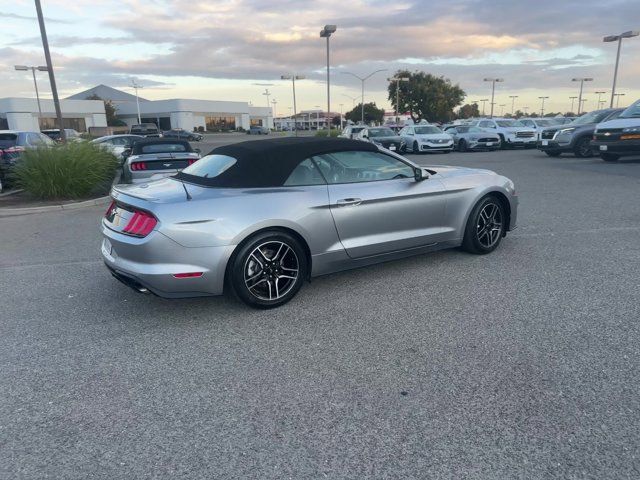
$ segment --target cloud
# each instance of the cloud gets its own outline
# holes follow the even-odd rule
[[[37,17],[4,12],[0,12],[0,18],[10,18],[20,20],[24,20],[32,22],[37,21]],[[71,24],[75,22],[68,20],[60,19],[45,17],[45,22],[48,23],[67,24]]]

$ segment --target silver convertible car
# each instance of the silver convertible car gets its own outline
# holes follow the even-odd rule
[[[422,168],[403,157],[372,144],[349,139],[297,138],[292,137],[240,143],[219,147],[174,176],[144,184],[114,186],[112,201],[102,221],[102,253],[106,266],[117,279],[139,291],[172,298],[233,293],[250,306],[264,309],[281,305],[294,298],[304,281],[316,276],[450,247],[458,247],[475,254],[490,253],[516,224],[518,202],[513,181],[488,170],[440,166]]]

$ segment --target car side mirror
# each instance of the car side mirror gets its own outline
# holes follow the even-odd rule
[[[427,171],[421,168],[415,168],[414,171],[414,178],[416,182],[420,182],[429,178],[429,175]]]
[[[125,158],[129,157],[130,156],[132,152],[132,148],[125,148],[122,154],[122,157]]]

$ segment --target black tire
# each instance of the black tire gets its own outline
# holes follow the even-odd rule
[[[619,160],[620,156],[618,155],[606,153],[600,153],[600,157],[606,162],[615,162]]]
[[[505,208],[500,199],[492,195],[488,195],[480,200],[475,206],[470,214],[465,228],[465,232],[462,247],[465,251],[475,254],[488,254],[498,247],[505,232],[507,218]]]
[[[546,154],[550,157],[558,157],[562,154],[561,153],[560,151],[552,150],[550,151],[545,151]]]
[[[591,139],[586,136],[585,137],[579,138],[576,142],[573,150],[576,157],[581,158],[589,158],[593,156],[593,152],[591,148]]]
[[[290,301],[298,292],[307,276],[308,266],[306,253],[299,241],[288,233],[277,231],[266,231],[257,234],[245,241],[234,254],[230,262],[228,273],[229,284],[236,296],[246,304],[254,308],[265,309],[278,307]],[[279,293],[284,289],[284,293]]]
[[[504,150],[505,149],[508,147],[503,134],[498,134],[500,138],[500,149]]]
[[[402,145],[399,149],[399,152],[404,154],[405,153],[407,152],[407,147],[406,145]]]
[[[464,139],[460,139],[458,143],[458,150],[461,152],[466,152],[467,150],[467,144],[465,140]]]
[[[418,153],[420,152],[419,147],[419,145],[417,141],[414,141],[412,148],[412,153]]]

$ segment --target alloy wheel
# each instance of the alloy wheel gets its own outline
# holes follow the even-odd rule
[[[501,209],[496,203],[490,202],[483,207],[478,216],[476,235],[479,242],[484,248],[491,248],[498,242],[502,233],[502,226],[503,222]]]
[[[286,295],[294,286],[298,278],[300,267],[299,261],[294,249],[282,241],[271,241],[259,244],[248,256],[244,266],[244,281],[249,292],[258,299],[266,301],[277,301]]]

